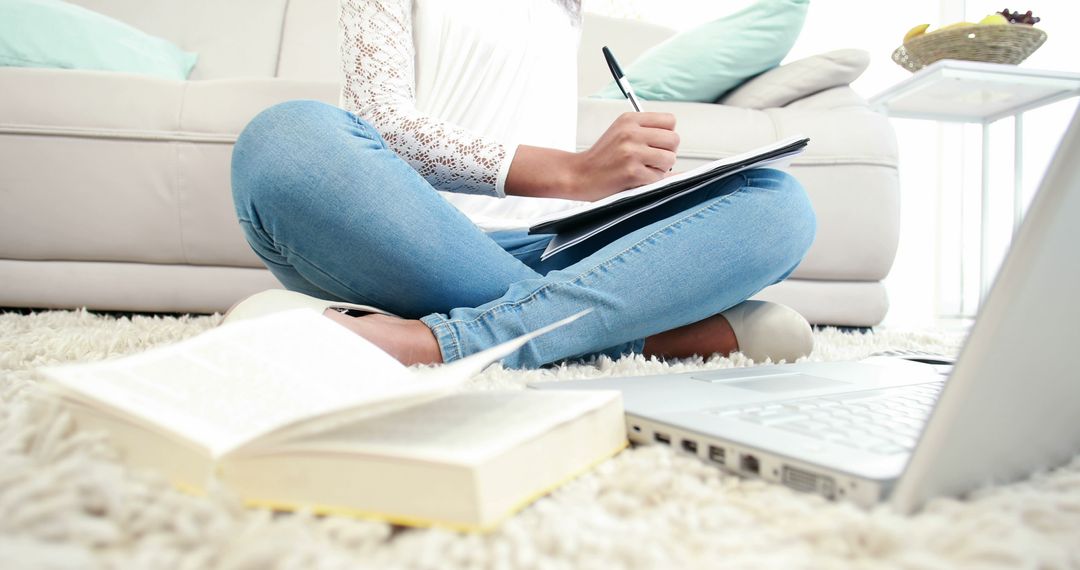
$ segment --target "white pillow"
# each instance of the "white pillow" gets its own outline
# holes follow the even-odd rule
[[[717,102],[722,104],[757,109],[779,107],[806,96],[830,88],[851,83],[863,73],[869,64],[869,54],[865,50],[853,49],[841,49],[791,62],[760,74],[725,94]]]

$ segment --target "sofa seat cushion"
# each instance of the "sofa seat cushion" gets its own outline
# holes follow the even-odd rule
[[[800,163],[864,162],[894,168],[898,165],[897,148],[888,119],[863,107],[858,109],[790,108],[760,110],[707,103],[677,102],[650,102],[649,111],[673,113],[677,120],[676,128],[681,140],[677,155],[681,157],[713,160],[777,141],[783,138],[802,134],[811,138],[810,144],[799,158]],[[609,100],[582,97],[579,101],[577,145],[579,149],[589,148],[620,114],[632,110],[626,100]]]
[[[232,142],[251,118],[261,110],[281,101],[310,98],[337,105],[340,89],[339,83],[263,78],[229,79],[201,81],[177,81],[100,71],[10,68],[0,68],[0,80],[6,87],[0,91],[0,129],[9,132],[133,139]]]
[[[261,110],[280,101],[308,98],[337,102],[338,84],[265,79],[245,79],[181,82],[106,72],[0,68],[0,83],[10,87],[0,91],[0,151],[7,167],[0,170],[0,190],[6,205],[0,212],[0,258],[32,260],[81,260],[262,267],[244,239],[233,214],[229,173],[232,145],[241,129]]]

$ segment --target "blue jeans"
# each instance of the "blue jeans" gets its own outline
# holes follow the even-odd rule
[[[552,235],[528,235],[525,230],[484,232],[438,194],[432,186],[389,148],[373,127],[347,111],[318,101],[300,100],[273,105],[256,116],[238,137],[232,156],[232,187],[238,218],[250,246],[286,288],[325,299],[373,305],[408,318],[418,318],[432,330],[447,363],[588,308],[595,310],[561,329],[539,337],[503,360],[509,368],[530,368],[567,359],[603,354],[612,357],[641,352],[646,337],[716,315],[791,274],[813,242],[817,222],[803,187],[790,174],[768,169],[747,170],[608,231],[592,246],[577,246],[541,262],[540,256]]]

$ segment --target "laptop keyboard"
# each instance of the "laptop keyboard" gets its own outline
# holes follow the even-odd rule
[[[816,439],[879,454],[893,454],[912,450],[944,383],[934,382],[925,384],[830,395],[738,408],[724,408],[706,411],[707,413],[741,421],[778,428]]]

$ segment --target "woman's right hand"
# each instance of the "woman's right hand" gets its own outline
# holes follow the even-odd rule
[[[628,112],[619,116],[589,150],[575,153],[522,145],[518,149],[509,171],[506,183],[506,193],[514,195],[548,197],[585,201],[595,201],[627,189],[651,183],[666,177],[674,164],[680,137],[675,132],[675,116],[668,113],[640,112]]]
[[[678,134],[674,130],[676,123],[675,116],[669,113],[641,112],[627,112],[618,117],[590,149],[575,154],[571,164],[575,180],[572,199],[594,201],[624,190],[648,184],[666,177],[675,163],[677,150],[680,142]]]

